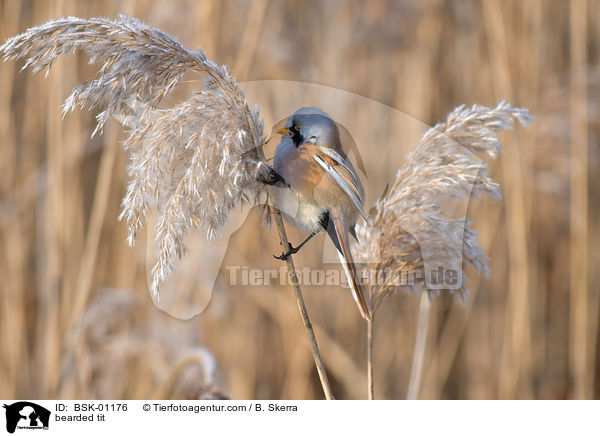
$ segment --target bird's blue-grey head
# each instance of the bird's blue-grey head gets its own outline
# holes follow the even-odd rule
[[[280,129],[278,133],[289,136],[292,140],[295,146],[298,147],[306,143],[336,147],[340,142],[340,138],[338,129],[336,123],[324,112],[318,108],[310,107],[306,107],[298,110],[290,117],[284,128]]]

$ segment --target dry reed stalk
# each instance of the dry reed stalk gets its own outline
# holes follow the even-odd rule
[[[18,331],[25,331],[26,325],[25,311],[19,309],[25,306],[25,296],[22,291],[25,271],[23,248],[23,238],[22,221],[17,221],[9,232],[2,232],[0,239],[4,243],[0,254],[0,273],[4,279],[5,290],[0,293],[0,342],[4,345],[0,354],[0,366],[5,369],[0,373],[0,390],[6,398],[16,398],[21,394],[16,388],[23,384],[26,376],[22,369],[29,364],[28,342],[27,338],[17,339],[11,332]],[[0,139],[2,143],[2,151],[0,155],[0,198],[5,199],[14,187],[17,174],[17,144],[15,120],[10,110],[3,110],[0,114]],[[17,21],[13,18],[20,15],[22,1],[4,2],[0,8],[0,27],[3,38],[16,31]],[[2,86],[0,90],[0,107],[9,108],[13,95],[12,87]],[[0,83],[12,83],[16,67],[8,67],[0,71]],[[0,208],[0,217],[4,218],[6,211]]]
[[[417,325],[417,332],[414,349],[409,381],[406,400],[414,400],[418,399],[421,386],[421,382],[423,370],[423,364],[427,339],[430,313],[431,313],[431,305],[430,296],[425,292],[421,294],[419,307],[419,311]]]
[[[102,156],[94,196],[88,229],[85,239],[85,245],[80,265],[77,282],[77,292],[74,298],[70,312],[70,318],[65,331],[70,331],[83,312],[89,298],[91,291],[95,265],[97,260],[101,234],[109,200],[110,187],[118,148],[117,134],[115,129],[111,129],[105,140],[105,150]]]
[[[441,24],[442,20],[440,9],[442,2],[435,0],[431,0],[422,4],[423,10],[423,22],[418,27],[417,37],[419,49],[414,52],[414,58],[408,66],[416,72],[417,81],[410,81],[412,101],[410,106],[414,117],[420,120],[426,120],[431,119],[431,112],[434,101],[433,96],[434,89],[430,85],[438,73],[432,68],[438,55],[436,48],[442,28]],[[422,294],[420,302],[415,343],[406,399],[416,399],[420,386],[423,360],[427,334],[429,327],[429,318],[431,306],[429,296]],[[370,391],[374,391],[374,385],[371,385]],[[369,348],[373,347],[372,342]]]
[[[426,261],[434,265],[455,266],[457,259],[462,259],[462,263],[473,265],[479,273],[487,274],[487,258],[478,243],[476,234],[470,227],[467,218],[451,218],[440,203],[449,199],[462,199],[488,195],[500,198],[499,186],[488,174],[488,165],[477,158],[478,153],[495,159],[502,150],[498,137],[499,131],[511,129],[517,122],[525,126],[533,120],[525,109],[514,108],[505,102],[500,102],[497,107],[492,109],[476,105],[470,108],[461,105],[449,115],[446,121],[431,128],[423,136],[418,146],[408,157],[405,166],[399,170],[389,191],[376,203],[367,223],[358,223],[356,230],[359,242],[353,246],[356,263],[363,266],[364,276],[370,278],[366,289],[371,313],[374,317],[379,306],[390,294],[399,290],[438,292],[445,290],[462,295],[468,291],[461,263],[459,288],[431,289],[424,279],[428,275]],[[398,282],[398,277],[416,272],[421,279],[413,282]],[[426,260],[422,251],[426,247],[432,254]],[[368,392],[373,391],[371,378]],[[368,351],[373,343],[368,343]],[[373,364],[369,362],[369,372]]]
[[[369,400],[375,400],[374,379],[374,369],[373,365],[374,361],[373,357],[374,339],[374,329],[373,316],[367,320],[367,375],[368,397]]]
[[[326,399],[330,400],[334,399],[333,394],[331,389],[315,335],[306,308],[293,261],[291,256],[286,257],[286,263],[288,270],[289,279],[292,284],[302,321],[304,325],[320,380]],[[282,248],[289,247],[289,243],[287,237],[282,217],[279,211],[274,195],[270,195],[273,202],[270,212],[275,221],[281,243]]]
[[[443,331],[438,341],[437,346],[430,359],[430,363],[424,378],[422,391],[427,394],[427,399],[441,398],[441,388],[448,379],[453,364],[457,356],[460,343],[464,340],[464,335],[479,289],[480,275],[473,279],[471,286],[472,290],[465,307],[461,302],[453,302],[452,306]],[[496,236],[500,222],[502,209],[494,207],[494,212],[486,217],[485,229],[482,233],[480,244],[485,252],[489,251]]]
[[[587,71],[587,0],[579,0],[570,2],[570,78],[571,82],[570,107],[571,128],[570,193],[570,231],[569,248],[570,252],[569,275],[570,294],[569,363],[570,373],[574,380],[573,399],[586,399],[593,398],[593,386],[594,370],[589,361],[588,338],[590,334],[589,322],[589,290],[588,267],[589,258],[588,243],[588,159],[589,153]]]
[[[541,78],[547,74],[547,70],[541,71],[542,55],[539,49],[543,44],[544,38],[542,34],[542,11],[543,1],[537,0],[523,4],[523,20],[520,27],[515,26],[516,30],[508,29],[512,36],[511,45],[521,53],[529,53],[529,56],[522,56],[519,63],[521,80],[527,86],[521,86],[516,80],[515,83],[521,104],[531,109],[534,113],[538,114],[541,107],[539,100]],[[529,249],[528,261],[529,311],[526,319],[529,324],[527,334],[524,339],[523,350],[524,359],[521,377],[530,379],[537,368],[541,368],[546,357],[545,342],[539,340],[545,334],[541,321],[545,315],[547,296],[545,292],[534,292],[543,288],[539,275],[542,267],[539,256],[534,255],[534,251]],[[536,211],[534,194],[536,183],[536,173],[534,168],[541,150],[546,144],[537,141],[538,128],[535,129],[524,129],[519,136],[519,142],[528,145],[520,150],[523,155],[523,169],[522,173],[524,214],[527,226],[526,231],[529,239]],[[535,385],[530,383],[523,383],[525,398],[533,398],[535,394]],[[516,37],[517,32],[529,37]],[[487,397],[492,395],[491,390]]]
[[[256,29],[262,29],[262,24],[266,14],[268,0],[257,0],[252,3],[241,39],[241,43],[236,60],[233,66],[233,70],[242,81],[246,79],[255,55],[256,47],[261,33]]]
[[[257,179],[268,169],[262,147],[265,141],[263,123],[257,108],[250,108],[242,89],[224,66],[219,66],[208,58],[202,50],[188,51],[170,36],[135,19],[122,15],[116,20],[101,18],[82,19],[72,17],[53,20],[7,40],[0,48],[0,57],[4,60],[27,57],[24,68],[30,67],[34,71],[49,70],[59,55],[82,49],[90,56],[90,62],[103,64],[94,78],[78,85],[67,99],[63,107],[63,114],[76,108],[101,109],[94,132],[100,131],[111,116],[117,116],[130,131],[123,147],[130,152],[131,162],[129,173],[132,179],[123,202],[122,218],[126,219],[129,229],[129,242],[132,246],[149,210],[157,209],[159,213],[156,229],[157,262],[153,269],[152,291],[158,295],[159,287],[174,271],[176,262],[185,252],[185,238],[189,232],[204,228],[209,239],[215,237],[226,221],[230,211],[247,202],[250,196],[258,197],[265,188]],[[328,399],[333,398],[313,330],[306,309],[292,259],[288,258],[286,262],[300,312],[324,392]],[[158,109],[157,105],[180,81],[186,72],[206,74],[205,88],[170,109]],[[282,247],[288,247],[287,235],[277,205],[272,204],[271,214],[275,221]],[[56,269],[48,267],[48,281]],[[80,300],[84,302],[87,296],[85,292]],[[50,226],[53,221],[48,219],[45,225]]]
[[[527,207],[525,203],[527,186],[524,182],[524,175],[527,171],[516,141],[506,143],[506,158],[502,160],[502,168],[505,187],[505,196],[508,254],[510,266],[508,273],[508,306],[505,312],[505,317],[499,387],[499,397],[503,399],[514,398],[521,372],[530,364],[531,336],[529,317],[529,300],[530,284],[529,249],[527,243],[528,224],[529,220]],[[492,70],[494,97],[514,95],[514,88],[508,61],[512,44],[510,31],[505,23],[505,16],[509,11],[502,9],[503,3],[497,0],[483,2],[483,16],[490,35],[488,41]],[[522,386],[528,391],[531,386]]]
[[[41,266],[43,273],[43,280],[40,289],[42,300],[41,310],[44,322],[40,325],[38,334],[42,339],[43,346],[40,351],[39,365],[47,369],[41,384],[41,392],[43,397],[49,397],[55,390],[58,383],[58,378],[60,362],[60,352],[62,348],[62,336],[60,326],[60,300],[55,297],[59,294],[61,277],[64,269],[64,263],[61,249],[64,243],[65,227],[62,212],[64,201],[64,177],[63,168],[64,154],[63,145],[64,131],[59,114],[63,87],[60,78],[64,65],[57,65],[57,76],[50,78],[49,103],[46,109],[46,132],[47,178],[54,180],[42,202],[43,206],[43,223],[41,227],[41,249],[46,260]],[[47,5],[52,14],[62,14],[62,5],[58,3],[54,5]]]
[[[361,386],[365,384],[367,380],[362,370],[357,367],[352,356],[344,346],[325,328],[318,324],[313,324],[313,328],[319,337],[319,341],[325,349],[330,350],[330,355],[327,360],[329,371],[348,394],[353,398],[357,399],[361,397],[363,392]],[[267,313],[278,325],[283,332],[292,330],[289,314],[295,311],[292,302],[276,291],[265,293],[252,293],[248,294],[255,304]],[[287,357],[291,360],[295,358],[300,360],[300,355],[293,352]],[[293,362],[293,368],[302,367],[302,363]],[[290,369],[291,373],[297,374],[294,369]],[[297,380],[289,383],[300,384]],[[302,383],[306,392],[306,383]],[[273,305],[274,299],[278,304]],[[291,398],[298,398],[296,395]]]

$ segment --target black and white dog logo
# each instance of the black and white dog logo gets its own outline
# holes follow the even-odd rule
[[[2,405],[6,410],[6,428],[9,433],[13,433],[17,428],[22,429],[48,429],[51,412],[45,408],[34,403],[25,401],[21,401],[8,405]]]

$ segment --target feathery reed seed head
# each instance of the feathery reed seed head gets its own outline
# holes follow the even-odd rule
[[[428,266],[446,265],[457,268],[459,272],[458,288],[448,289],[457,292],[467,292],[462,267],[463,262],[472,264],[479,273],[487,274],[487,258],[478,243],[476,232],[469,228],[470,222],[464,218],[452,218],[443,208],[442,201],[449,199],[465,199],[471,196],[490,195],[499,199],[500,195],[498,184],[489,176],[487,164],[478,159],[476,154],[484,154],[495,159],[502,150],[498,137],[500,131],[514,128],[515,121],[525,126],[533,120],[526,109],[514,108],[506,102],[501,102],[493,109],[477,105],[471,107],[459,106],[451,112],[446,121],[431,128],[423,135],[417,148],[407,156],[407,162],[397,173],[395,180],[387,193],[377,201],[367,223],[360,220],[356,227],[359,243],[353,246],[354,260],[365,269],[384,275],[377,281],[370,281],[366,289],[373,313],[386,296],[399,289],[410,290],[421,289],[434,290],[427,287]],[[423,280],[413,283],[398,285],[397,277],[404,272],[410,273],[417,272]]]
[[[189,52],[168,34],[121,14],[117,19],[97,18],[84,19],[71,17],[52,20],[9,39],[0,48],[0,56],[3,60],[27,58],[23,69],[30,68],[35,72],[50,68],[57,57],[81,49],[89,55],[91,63],[102,65],[94,77],[75,87],[63,106],[63,114],[76,108],[99,109],[96,131],[100,131],[110,116],[116,116],[129,130],[124,146],[132,158],[128,170],[131,178],[123,204],[121,218],[126,220],[129,228],[128,242],[132,244],[149,211],[156,208],[159,215],[156,226],[157,262],[153,269],[152,291],[158,293],[159,285],[173,272],[176,260],[185,253],[185,237],[191,231],[203,228],[209,238],[214,237],[223,226],[230,211],[253,196],[257,198],[263,188],[256,181],[258,172],[266,170],[257,148],[264,144],[264,127],[257,108],[250,108],[241,87],[224,66],[220,66],[209,60],[201,49]],[[204,87],[186,100],[168,109],[158,109],[156,104],[180,82],[186,72],[195,72],[205,75]]]

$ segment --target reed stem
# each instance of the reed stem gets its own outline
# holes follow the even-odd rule
[[[320,352],[314,331],[308,315],[292,258],[292,256],[287,256],[286,263],[291,283],[292,283],[295,296],[303,323],[309,342],[313,358],[326,399],[330,400],[334,399]],[[271,211],[277,227],[281,245],[285,250],[289,245],[283,221],[276,204],[272,204]]]
[[[429,300],[429,294],[426,292],[422,292],[420,299],[417,333],[414,349],[409,384],[407,395],[407,400],[414,400],[418,399],[420,389],[426,342],[428,330],[431,307],[431,303]]]
[[[300,313],[301,318],[308,338],[311,351],[319,377],[323,391],[327,400],[334,400],[333,394],[331,389],[315,335],[308,314],[301,289],[298,280],[292,256],[287,256],[286,263],[289,277],[292,284],[296,300]],[[273,194],[271,186],[266,185],[271,201],[269,208],[276,225],[281,245],[284,251],[288,249],[289,243],[281,214],[280,214],[276,198]],[[255,146],[256,145],[259,158],[266,162],[264,151],[251,122],[249,108],[245,105],[246,114],[246,118],[252,135]]]
[[[367,368],[368,390],[368,400],[374,400],[374,379],[373,356],[373,317],[367,321]]]

